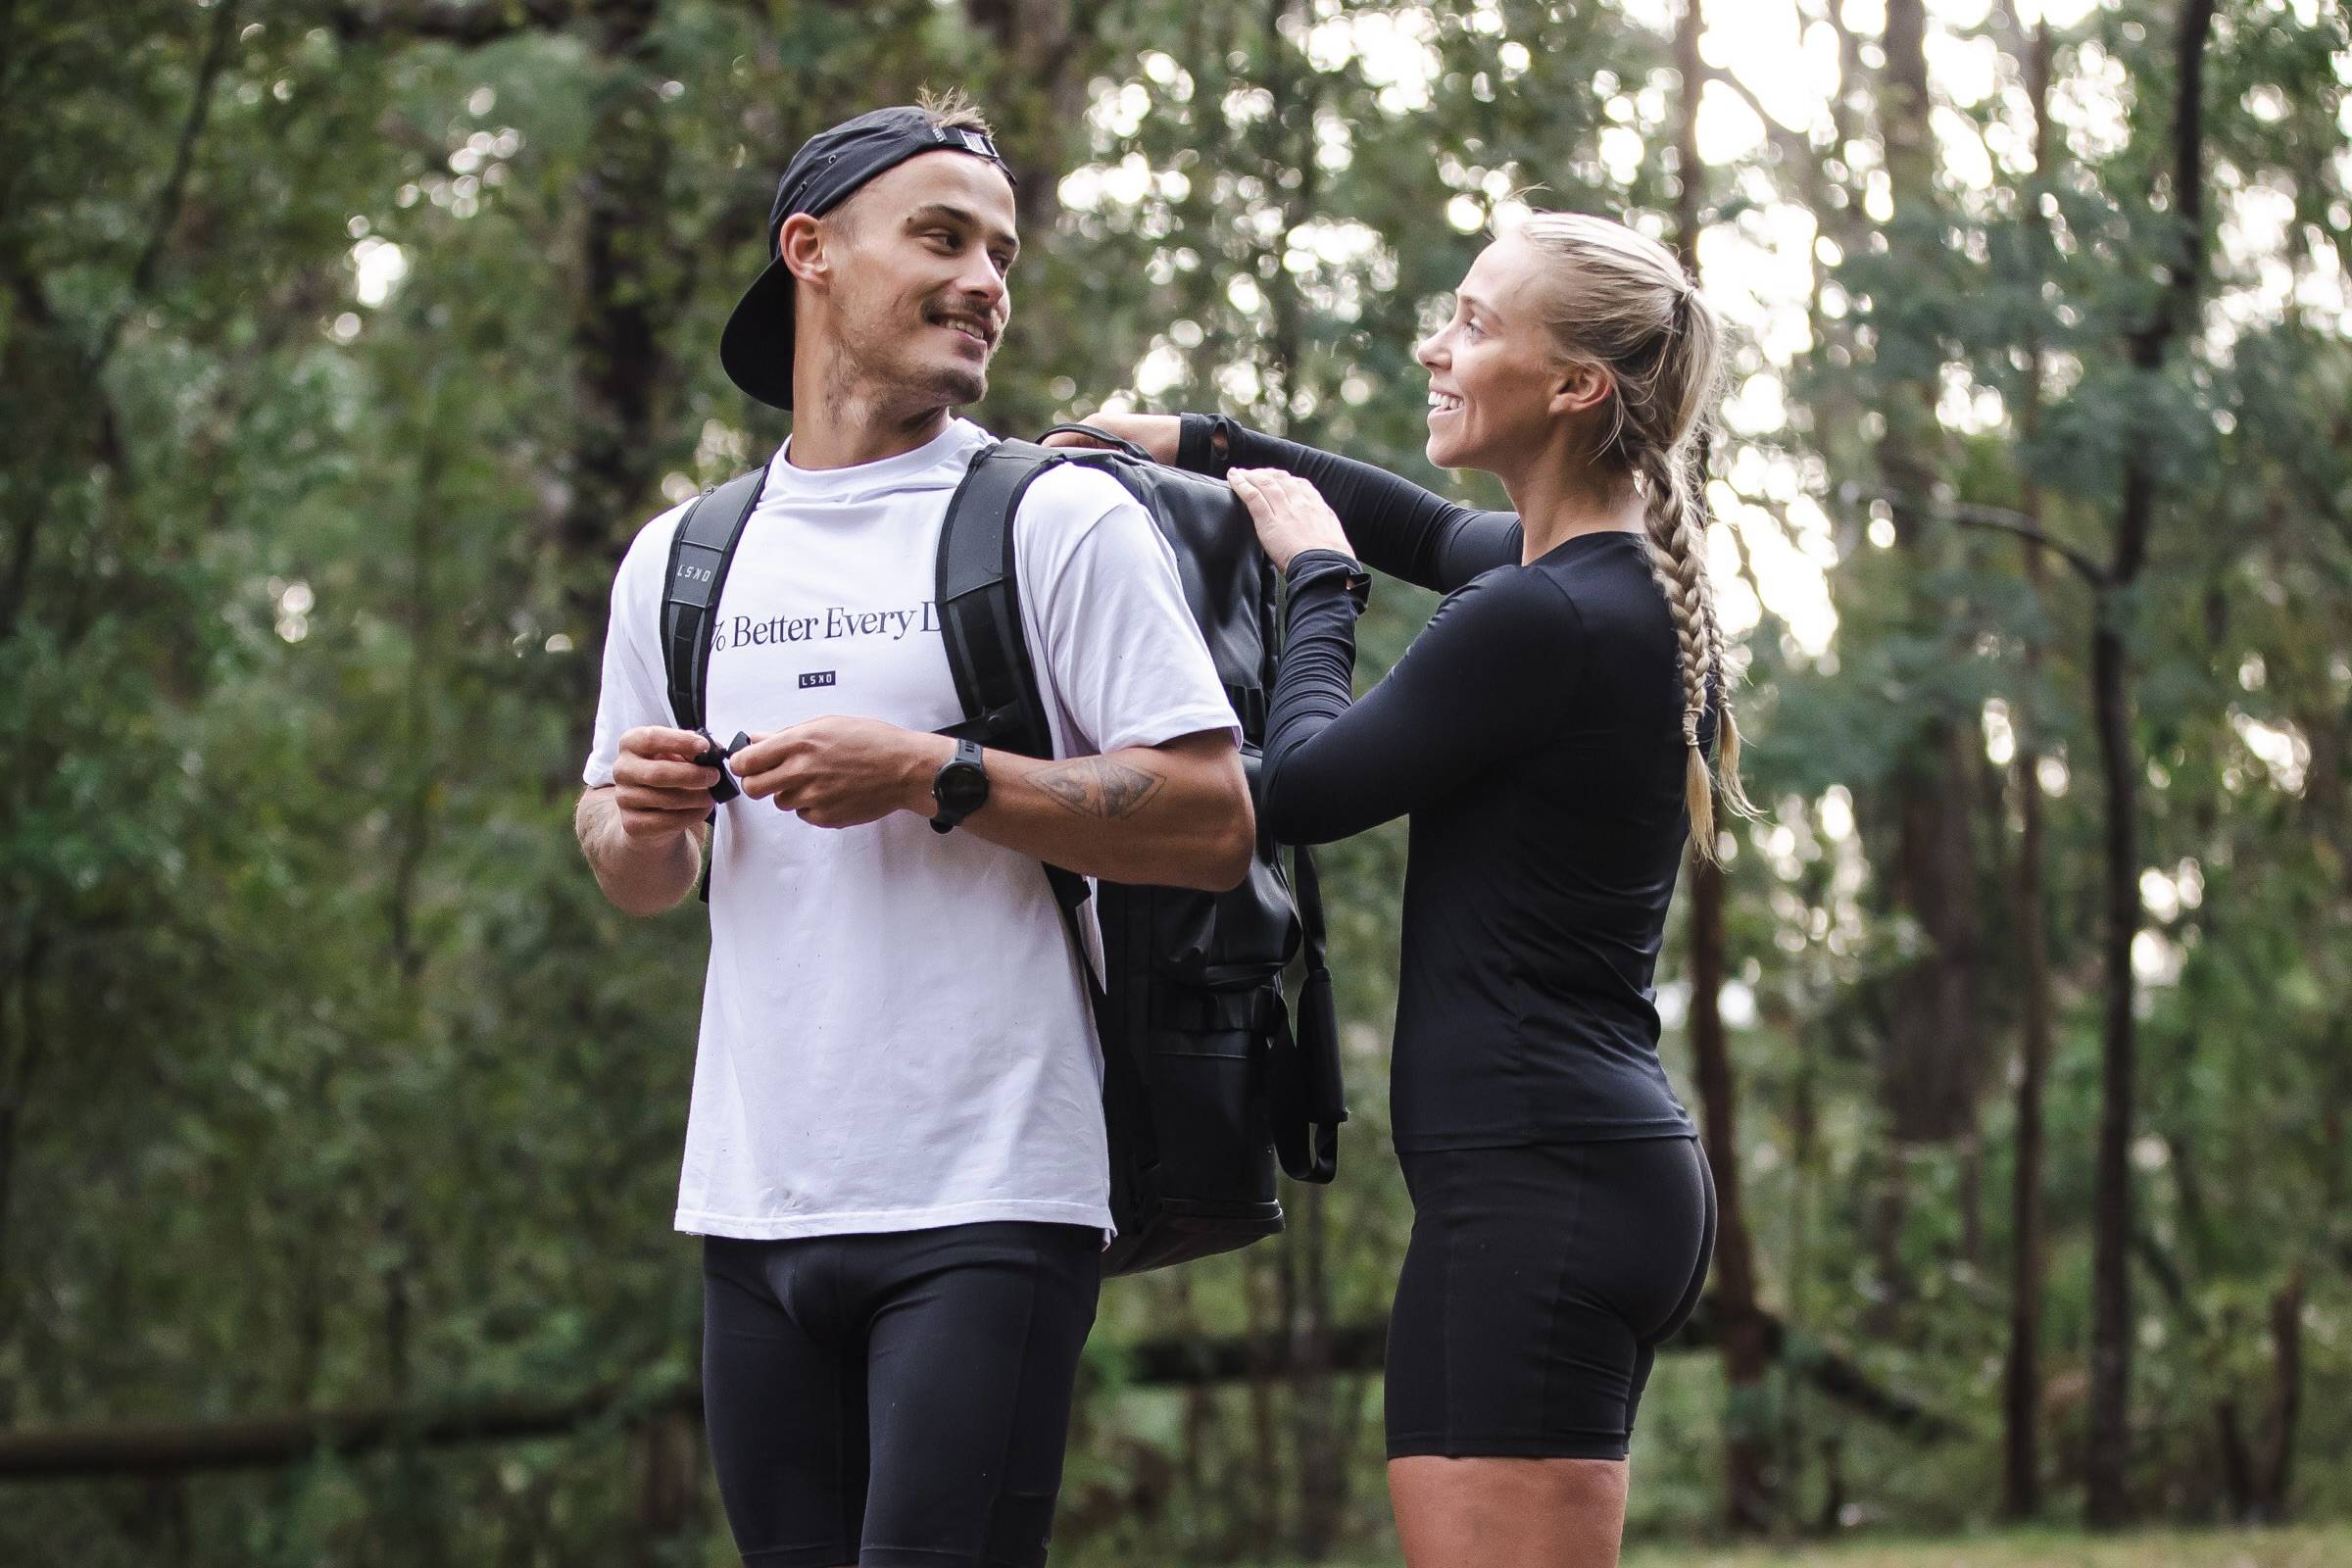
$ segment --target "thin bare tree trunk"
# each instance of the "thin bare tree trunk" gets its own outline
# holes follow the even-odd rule
[[[567,611],[579,648],[598,649],[605,640],[611,567],[619,544],[645,519],[662,457],[657,445],[662,399],[671,379],[663,334],[676,309],[677,292],[664,237],[670,145],[649,58],[656,0],[596,0],[589,27],[602,76],[589,142],[594,160],[581,185],[583,288],[574,313],[572,338],[577,357],[577,429],[568,463],[568,493],[556,530]],[[565,666],[592,696],[598,668],[594,658],[569,661]]]
[[[2102,947],[2106,990],[2094,1206],[2091,1378],[2084,1517],[2093,1528],[2114,1528],[2130,1522],[2134,1512],[2129,1494],[2131,1362],[2133,1334],[2130,1296],[2130,1247],[2133,1209],[2129,1154],[2135,1109],[2136,1046],[2132,950],[2139,928],[2137,784],[2139,760],[2132,740],[2128,658],[2123,621],[2146,558],[2153,521],[2156,457],[2141,444],[2128,456],[2113,557],[2092,647],[2093,699],[2104,782],[2107,920]],[[2132,338],[2132,361],[2143,377],[2158,374],[2174,337],[2188,325],[2201,271],[2203,228],[2201,87],[2204,48],[2214,18],[2215,0],[2184,0],[2176,39],[2176,90],[2170,204],[2180,230],[2156,317]]]
[[[1882,1082],[1895,1139],[1902,1142],[1945,1143],[1973,1133],[1983,1069],[1980,982],[1982,939],[1973,817],[1975,723],[1923,705],[1902,735],[1893,777],[1891,891],[1898,909],[1915,921],[1926,939],[1920,956],[1895,976],[1888,998],[1888,1036]],[[1913,627],[1925,629],[1951,621],[1951,608],[1931,585],[1950,555],[1949,534],[1930,514],[1943,444],[1932,375],[1913,375],[1887,388],[1877,457],[1889,496]],[[1936,208],[1935,144],[1930,132],[1925,0],[1887,0],[1879,115],[1897,235],[1921,235]],[[1903,1182],[1904,1160],[1889,1166],[1890,1180]],[[1885,1281],[1893,1297],[1901,1294],[1900,1274]],[[1900,1192],[1889,1195],[1889,1213],[1900,1215]],[[1907,345],[1914,358],[1929,345]]]
[[[2004,1369],[2004,1514],[2014,1520],[2032,1519],[2040,1511],[2038,1422],[2040,1403],[2039,1339],[2046,1253],[2041,1211],[2044,1150],[2043,1102],[2052,1028],[2048,946],[2044,909],[2045,843],[2037,750],[2022,743],[2016,755],[2022,822],[2016,900],[2025,962],[2020,1076],[2016,1096],[2016,1146],[2012,1197],[2012,1270],[2008,1347]],[[2031,558],[2030,574],[2040,577],[2038,551]],[[2029,657],[2029,682],[2039,662],[2038,651]]]
[[[1753,1247],[1743,1207],[1737,1130],[1738,1091],[1719,999],[1727,977],[1726,884],[1722,867],[1694,853],[1689,858],[1690,1032],[1701,1101],[1702,1136],[1717,1194],[1718,1223],[1714,1261],[1715,1304],[1721,1326],[1730,1413],[1724,1446],[1726,1520],[1735,1533],[1757,1534],[1769,1529],[1775,1505],[1770,1459],[1770,1427],[1762,1415],[1769,1359],[1757,1301]],[[1699,43],[1704,24],[1702,0],[1686,0],[1675,30],[1675,55],[1681,81],[1676,128],[1676,187],[1673,241],[1687,270],[1695,275],[1703,178],[1694,122],[1702,78]],[[1708,456],[1703,447],[1696,460],[1702,497]]]
[[[2264,1445],[2254,1490],[2255,1518],[2264,1523],[2279,1523],[2288,1516],[2295,1442],[2302,1397],[2302,1316],[2307,1284],[2306,1269],[2298,1263],[2273,1298],[2270,1307],[2270,1327],[2273,1346],[2273,1389],[2265,1419]]]
[[[2027,647],[2022,700],[2016,705],[2015,785],[2020,807],[2020,845],[2015,879],[2015,916],[2024,962],[2020,1074],[2016,1095],[2016,1144],[2012,1197],[2012,1270],[2008,1346],[2004,1368],[2004,1516],[2021,1522],[2037,1516],[2041,1506],[2038,1430],[2040,1403],[2039,1337],[2046,1256],[2041,1208],[2044,1146],[2042,1111],[2052,1029],[2048,941],[2045,905],[2046,849],[2040,782],[2039,717],[2035,705],[2044,653],[2038,636]],[[2036,187],[2049,178],[2047,118],[2052,57],[2052,31],[2044,21],[2033,34],[2027,71],[2034,109]],[[2039,426],[2045,356],[2037,342],[2031,353],[2021,424],[2029,442]],[[2026,573],[2037,605],[2045,583],[2042,550],[2031,541],[2026,550]],[[2040,487],[2028,477],[2020,508],[2038,528],[2042,511]],[[2044,226],[2036,201],[2028,221],[2038,237]]]
[[[1284,1236],[1287,1244],[1295,1235],[1300,1272],[1289,1330],[1292,1364],[1298,1369],[1290,1386],[1292,1438],[1297,1466],[1296,1550],[1302,1561],[1321,1562],[1333,1548],[1346,1496],[1346,1454],[1339,1446],[1343,1428],[1338,1416],[1332,1361],[1332,1322],[1324,1187],[1308,1185],[1294,1190],[1293,1229]]]
[[[1770,1528],[1776,1504],[1769,1453],[1769,1428],[1761,1413],[1770,1361],[1767,1321],[1759,1309],[1753,1249],[1745,1214],[1739,1154],[1737,1086],[1718,999],[1727,976],[1723,871],[1693,857],[1690,861],[1690,1038],[1701,1103],[1702,1132],[1717,1194],[1718,1225],[1713,1267],[1713,1302],[1719,1323],[1727,1378],[1729,1413],[1724,1450],[1726,1522],[1736,1533],[1760,1534]]]

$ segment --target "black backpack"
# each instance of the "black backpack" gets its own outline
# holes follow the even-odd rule
[[[1249,878],[1225,893],[1099,882],[1095,887],[1106,980],[1099,985],[1078,931],[1088,881],[1053,864],[1043,865],[1088,983],[1102,1049],[1115,1240],[1102,1259],[1105,1274],[1135,1273],[1237,1249],[1283,1228],[1274,1165],[1299,1180],[1328,1183],[1336,1173],[1337,1126],[1347,1118],[1319,887],[1310,854],[1298,848],[1292,878],[1262,828]],[[940,540],[936,599],[951,668],[966,718],[943,733],[1035,758],[1053,756],[1043,701],[1021,628],[1011,522],[1023,492],[1047,468],[1075,462],[1106,470],[1143,504],[1173,548],[1184,593],[1244,732],[1244,760],[1254,787],[1279,637],[1278,582],[1243,508],[1223,482],[1154,464],[1137,448],[1075,451],[1005,440],[979,454],[950,502]],[[710,642],[726,569],[765,475],[760,468],[704,494],[682,518],[672,544],[661,633],[671,706],[679,727],[702,731]],[[1302,949],[1305,961],[1295,1032],[1281,975]]]

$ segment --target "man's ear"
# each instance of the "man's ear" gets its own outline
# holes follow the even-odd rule
[[[1559,370],[1549,405],[1550,411],[1556,415],[1581,415],[1600,405],[1613,392],[1613,377],[1605,368],[1590,362],[1568,362]]]
[[[777,236],[777,254],[798,281],[821,286],[829,280],[839,239],[821,220],[807,214],[794,214],[786,219]]]

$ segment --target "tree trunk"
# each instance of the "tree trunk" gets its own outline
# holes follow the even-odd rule
[[[662,336],[674,312],[675,287],[663,253],[670,145],[649,59],[655,0],[597,0],[590,27],[602,75],[588,143],[594,159],[582,182],[582,290],[571,330],[577,365],[576,435],[568,464],[569,487],[556,530],[567,616],[577,647],[594,651],[604,643],[612,569],[621,544],[654,509],[661,401],[672,378]],[[564,662],[591,699],[598,673],[595,659]]]
[[[1289,1331],[1291,1364],[1296,1370],[1289,1394],[1297,1486],[1295,1549],[1301,1560],[1311,1563],[1326,1559],[1335,1544],[1346,1497],[1346,1454],[1340,1447],[1343,1429],[1336,1409],[1327,1230],[1324,1220],[1325,1188],[1311,1185],[1294,1189],[1293,1228],[1285,1233],[1284,1243],[1296,1242],[1299,1269]]]
[[[2093,1223],[2091,1378],[2086,1517],[2093,1527],[2112,1528],[2128,1522],[2129,1393],[2132,1332],[2130,1301],[2129,1250],[2133,1205],[2129,1161],[2135,1090],[2135,1028],[2132,948],[2138,929],[2139,898],[2136,875],[2136,782],[2130,737],[2124,644],[2120,629],[2111,623],[2121,607],[2103,595],[2100,627],[2092,640],[2094,700],[2105,786],[2107,891],[2103,959],[2106,988]]]
[[[1694,853],[1690,858],[1690,1032],[1701,1101],[1703,1140],[1716,1190],[1718,1221],[1713,1268],[1730,1407],[1724,1448],[1726,1519],[1736,1533],[1757,1534],[1769,1529],[1775,1505],[1765,1392],[1769,1358],[1757,1300],[1753,1250],[1742,1202],[1737,1129],[1737,1089],[1719,999],[1727,976],[1726,883],[1722,868]],[[1694,124],[1702,74],[1698,43],[1704,26],[1702,0],[1686,0],[1675,30],[1675,56],[1681,83],[1675,138],[1676,179],[1672,245],[1695,279],[1703,177]],[[1702,499],[1708,457],[1703,444],[1696,461]]]
[[[1975,726],[1932,704],[1916,705],[1893,770],[1891,893],[1897,909],[1917,924],[1923,951],[1893,978],[1882,1083],[1896,1141],[1944,1143],[1973,1133],[1981,1079],[1979,870],[1972,828]],[[1878,456],[1905,566],[1910,627],[1922,630],[1951,622],[1951,608],[1926,584],[1946,563],[1948,531],[1937,527],[1927,511],[1936,483],[1941,442],[1933,377],[1914,375],[1886,389]],[[1924,0],[1888,0],[1880,117],[1898,231],[1921,235],[1936,208],[1935,145],[1930,134]],[[1915,358],[1933,354],[1932,344],[1902,345]]]
[[[2130,1148],[2135,1104],[2134,981],[2131,953],[2139,928],[2137,784],[2138,758],[2131,736],[2129,677],[2123,619],[2146,558],[2153,519],[2155,456],[2141,445],[2128,454],[2112,562],[2092,647],[2093,701],[2104,780],[2107,923],[2102,951],[2106,991],[2094,1207],[2091,1376],[2085,1516],[2093,1528],[2121,1527],[2133,1516],[2128,1491],[2130,1376],[2133,1328],[2130,1303],[2129,1251],[2132,1211]],[[2184,0],[2177,37],[2171,206],[2180,229],[2165,290],[2154,318],[2132,338],[2132,361],[2144,377],[2159,373],[2170,342],[2185,323],[2196,298],[2203,244],[2201,82],[2204,46],[2213,22],[2214,0]]]
[[[1719,1000],[1726,976],[1725,879],[1722,870],[1693,856],[1690,860],[1690,1037],[1701,1102],[1702,1132],[1717,1194],[1718,1227],[1712,1273],[1728,1387],[1725,1452],[1726,1521],[1735,1533],[1759,1534],[1770,1528],[1775,1507],[1764,1383],[1770,1360],[1767,1321],[1758,1304],[1753,1250],[1743,1205],[1737,1130],[1737,1090]]]
[[[2041,1204],[2044,1146],[2042,1108],[2052,1031],[2048,940],[2045,904],[2046,851],[2039,768],[2039,716],[2034,705],[2044,660],[2038,637],[2025,652],[2024,700],[2016,706],[2015,784],[2020,808],[2020,844],[2015,878],[2015,917],[2023,958],[2021,1070],[2016,1095],[2016,1144],[2012,1198],[2012,1271],[2008,1345],[2004,1372],[2004,1517],[2016,1521],[2032,1520],[2041,1510],[2038,1425],[2040,1405],[2039,1335],[2046,1262]],[[2034,108],[2036,186],[2049,178],[2047,108],[2053,41],[2046,21],[2035,28],[2029,58],[2029,85]],[[2032,351],[2021,421],[2028,440],[2038,430],[2044,359],[2038,343]],[[2025,571],[2037,604],[2044,585],[2044,562],[2039,545],[2027,544]],[[2028,478],[2021,510],[2038,527],[2042,511],[2039,485]],[[2038,239],[2044,226],[2035,203],[2029,220]]]
[[[2306,1271],[2299,1263],[2274,1296],[2269,1309],[2273,1349],[2273,1389],[2265,1420],[2264,1445],[2254,1491],[2255,1517],[2262,1523],[2278,1523],[2288,1517],[2294,1445],[2301,1402],[2302,1367],[2302,1315],[2307,1282]]]
[[[2038,1422],[2040,1399],[2039,1336],[2046,1258],[2041,1210],[2044,1145],[2042,1110],[2052,1026],[2048,945],[2044,911],[2045,848],[2037,750],[2021,743],[2017,756],[2022,823],[2017,884],[2017,915],[2025,961],[2020,1075],[2016,1097],[2016,1144],[2012,1198],[2012,1270],[2008,1346],[2004,1373],[2004,1515],[2013,1520],[2030,1520],[2040,1511]],[[2039,662],[2038,652],[2029,658],[2029,681]],[[2029,571],[2040,575],[2037,551]]]
[[[10,1284],[9,1255],[14,1180],[24,1135],[26,1099],[47,1046],[40,992],[47,964],[49,941],[46,929],[36,922],[28,933],[14,969],[0,986],[0,1348],[9,1345],[15,1337],[20,1297]],[[12,1422],[18,1396],[12,1380],[0,1380],[0,1429]]]
[[[637,1487],[636,1562],[648,1568],[678,1561],[677,1539],[699,1520],[701,1512],[701,1479],[704,1467],[702,1425],[689,1410],[671,1409],[653,1412],[637,1425],[631,1437]]]

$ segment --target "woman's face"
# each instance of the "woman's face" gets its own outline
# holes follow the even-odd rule
[[[1474,262],[1457,292],[1452,315],[1444,326],[1417,346],[1416,359],[1431,373],[1426,457],[1439,468],[1484,468],[1507,476],[1543,452],[1562,415],[1554,403],[1568,374],[1560,363],[1556,343],[1541,316],[1541,254],[1525,241],[1507,234],[1489,245]]]

